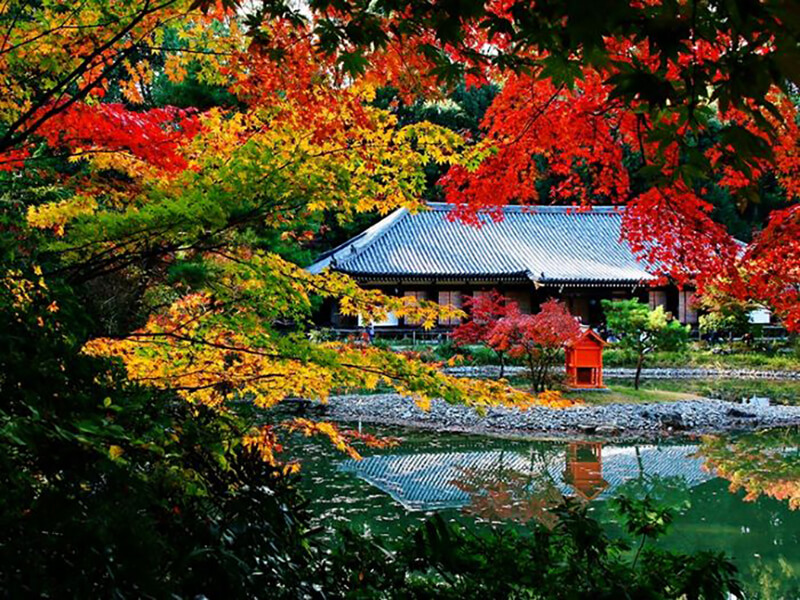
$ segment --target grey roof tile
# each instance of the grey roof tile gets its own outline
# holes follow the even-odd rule
[[[587,211],[577,211],[569,207],[530,207],[508,206],[503,209],[504,217],[500,222],[484,215],[479,228],[448,219],[451,207],[445,204],[430,204],[430,209],[413,214],[404,209],[396,211],[363,233],[322,257],[308,269],[316,273],[326,267],[360,276],[454,277],[509,276],[529,277],[544,281],[585,281],[638,282],[652,278],[641,261],[637,260],[627,243],[621,240],[622,210],[611,207],[596,207]]]

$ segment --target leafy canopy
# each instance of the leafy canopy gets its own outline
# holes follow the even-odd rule
[[[602,304],[606,317],[606,327],[619,338],[617,343],[621,349],[631,351],[637,358],[635,386],[638,390],[640,374],[647,355],[657,350],[670,351],[683,350],[687,348],[691,326],[683,326],[660,306],[653,309],[635,299],[629,300],[603,300]]]
[[[619,346],[643,354],[647,354],[657,350],[678,350],[684,347],[688,339],[688,327],[682,325],[660,306],[653,309],[635,299],[614,301],[604,300],[603,305],[608,329],[619,336]]]

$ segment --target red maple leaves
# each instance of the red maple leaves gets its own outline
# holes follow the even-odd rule
[[[493,149],[477,168],[453,167],[441,180],[447,200],[454,205],[453,218],[478,225],[480,212],[502,219],[502,205],[548,203],[577,205],[608,204],[626,205],[622,236],[657,273],[682,285],[692,283],[701,293],[708,285],[774,307],[792,329],[800,322],[800,306],[795,300],[798,287],[797,267],[791,259],[799,253],[800,237],[795,235],[796,203],[800,189],[800,129],[797,124],[797,109],[789,98],[771,91],[772,110],[749,101],[749,111],[728,106],[716,112],[717,132],[711,132],[691,111],[655,110],[650,101],[622,101],[614,85],[617,77],[630,75],[629,68],[657,71],[663,67],[661,57],[644,46],[608,40],[617,60],[602,71],[584,66],[574,87],[559,85],[538,73],[510,76],[484,118],[485,139],[481,143]],[[711,217],[714,207],[705,196],[708,181],[735,196],[752,196],[764,177],[775,178],[784,191],[790,208],[773,216],[767,231],[757,236],[747,250]],[[686,82],[687,68],[716,70],[728,44],[723,38],[715,43],[699,40],[673,61],[668,61],[664,102]],[[784,250],[776,255],[774,248],[778,239]],[[763,262],[766,255],[775,259],[768,266]]]
[[[539,392],[544,390],[550,369],[559,356],[559,351],[580,335],[581,329],[577,320],[562,303],[552,299],[543,303],[539,312],[535,314],[523,314],[517,304],[493,290],[464,303],[470,312],[470,318],[453,331],[452,336],[458,344],[484,344],[497,352],[501,358],[505,355],[523,359],[529,368],[531,381],[535,390]]]
[[[75,103],[65,110],[58,112],[43,123],[36,133],[51,149],[74,156],[88,156],[94,153],[107,153],[124,152],[155,166],[168,173],[176,173],[186,168],[187,163],[180,151],[181,144],[200,131],[196,111],[167,107],[151,109],[146,111],[133,111],[118,103],[98,104]],[[0,168],[10,169],[20,167],[30,154],[28,146],[0,154]]]
[[[543,80],[523,75],[511,77],[488,111],[482,123],[487,132],[486,140],[497,149],[474,172],[462,167],[453,167],[442,180],[448,200],[456,205],[456,215],[465,221],[475,222],[477,212],[513,203],[536,203],[540,198],[537,186],[545,174],[554,182],[549,192],[552,202],[578,204],[617,201],[627,195],[630,183],[627,171],[623,164],[623,145],[619,137],[620,117],[630,118],[626,115],[620,115],[609,99],[610,86],[603,83],[598,73],[589,71],[574,90],[555,85],[549,78]]]
[[[482,294],[465,298],[463,307],[469,311],[469,319],[463,322],[453,330],[451,336],[456,343],[461,345],[486,343],[489,338],[489,333],[499,320],[505,316],[511,308],[511,302],[496,290],[492,290]]]
[[[507,306],[506,315],[497,321],[488,333],[487,338],[492,347],[506,351],[513,357],[526,357],[530,354],[535,355],[544,351],[561,349],[580,335],[581,329],[579,323],[563,304],[554,299],[543,303],[539,312],[535,314],[523,314],[515,303],[511,303]]]

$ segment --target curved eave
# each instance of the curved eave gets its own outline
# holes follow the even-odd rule
[[[335,270],[360,280],[396,282],[400,280],[415,281],[431,281],[480,282],[495,281],[529,283],[539,286],[560,286],[565,285],[623,287],[644,285],[656,279],[653,275],[646,278],[628,279],[597,279],[587,278],[557,279],[535,279],[528,272],[512,273],[475,273],[471,274],[455,273],[383,273],[350,271],[342,269]]]

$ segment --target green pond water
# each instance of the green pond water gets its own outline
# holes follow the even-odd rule
[[[403,438],[399,448],[363,451],[363,461],[351,461],[322,441],[302,440],[294,450],[303,460],[303,483],[316,523],[333,536],[337,527],[346,526],[378,536],[389,547],[436,510],[449,519],[513,520],[517,522],[548,521],[547,505],[562,494],[586,499],[594,516],[615,536],[623,534],[610,499],[619,494],[652,495],[676,509],[677,515],[669,534],[659,542],[667,547],[687,551],[706,549],[726,552],[737,566],[751,598],[800,598],[800,510],[790,510],[789,497],[800,498],[800,430],[792,429],[709,441],[692,439],[633,444],[516,440],[365,426],[366,432]],[[730,492],[730,481],[707,469],[712,457],[743,481],[755,498],[746,499],[747,491]]]

